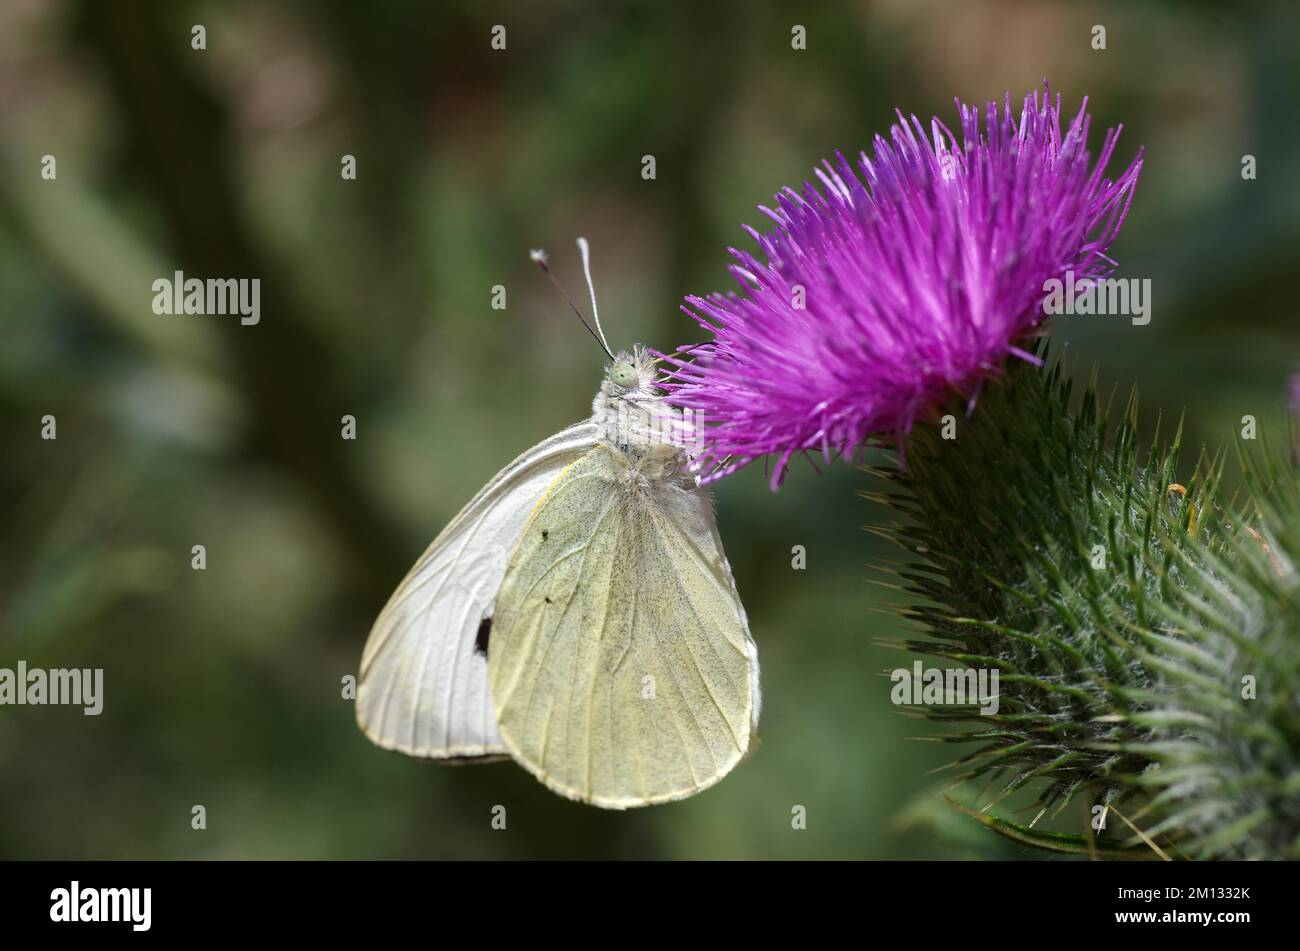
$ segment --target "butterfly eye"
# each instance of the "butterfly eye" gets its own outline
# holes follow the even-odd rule
[[[610,380],[620,387],[629,388],[636,386],[640,381],[636,370],[630,363],[616,363],[610,368],[609,375]]]

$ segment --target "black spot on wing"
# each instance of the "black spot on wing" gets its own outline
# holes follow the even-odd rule
[[[492,621],[492,617],[485,617],[481,621],[477,631],[474,649],[477,654],[487,657]]]
[[[548,539],[549,531],[543,528],[542,533],[542,540],[545,541]]]

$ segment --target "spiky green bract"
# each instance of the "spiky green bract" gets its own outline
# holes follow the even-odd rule
[[[1277,796],[1294,785],[1295,722],[1293,661],[1258,670],[1255,677],[1277,693],[1278,713],[1239,699],[1241,658],[1262,649],[1269,615],[1294,595],[1259,566],[1263,551],[1218,499],[1221,464],[1204,458],[1178,488],[1178,434],[1168,448],[1137,449],[1135,396],[1129,399],[1111,431],[1092,388],[1071,412],[1070,387],[1058,368],[1045,372],[1026,365],[984,394],[972,419],[955,417],[955,439],[944,439],[944,425],[918,427],[906,444],[906,466],[886,473],[896,490],[879,498],[909,517],[892,534],[920,560],[902,572],[911,593],[925,600],[904,612],[922,625],[931,639],[906,644],[913,650],[1000,672],[1000,710],[984,717],[971,707],[930,706],[927,716],[974,726],[944,738],[981,744],[961,761],[971,779],[996,781],[988,806],[1032,783],[1041,791],[1039,817],[1078,798],[1110,807],[1106,836],[1094,842],[1191,856],[1276,854],[1295,820]],[[1275,637],[1295,641],[1294,606]],[[1250,807],[1239,798],[1246,787],[1258,790],[1258,804]],[[1262,825],[1282,826],[1262,843]]]
[[[1248,490],[1243,516],[1233,525],[1223,520],[1217,553],[1203,538],[1193,547],[1182,585],[1175,589],[1165,611],[1169,629],[1144,661],[1159,675],[1153,692],[1130,699],[1146,708],[1131,719],[1153,731],[1150,741],[1128,743],[1128,752],[1149,756],[1160,765],[1137,780],[1152,793],[1150,835],[1176,835],[1189,855],[1254,859],[1300,858],[1300,575],[1300,487],[1294,467],[1275,465],[1265,452],[1263,459],[1243,454]]]

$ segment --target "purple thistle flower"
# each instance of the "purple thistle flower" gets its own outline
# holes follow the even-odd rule
[[[1017,119],[1008,93],[1002,108],[988,102],[981,132],[980,109],[958,103],[962,142],[936,117],[928,134],[914,115],[891,126],[890,141],[876,135],[871,156],[860,152],[856,171],[841,153],[815,171],[822,188],[805,181],[802,195],[789,187],[776,196],[776,208],[759,207],[778,227],[766,236],[745,225],[767,261],[732,247],[730,271],[745,293],[688,297],[682,310],[715,335],[713,341],[666,359],[674,367],[665,385],[672,403],[693,409],[702,428],[701,480],[714,481],[762,456],[776,455],[771,487],[778,487],[793,454],[812,451],[848,456],[869,438],[898,443],[916,422],[959,393],[973,405],[982,381],[999,372],[1008,356],[1038,362],[1022,344],[1039,330],[1045,281],[1073,270],[1078,279],[1108,277],[1116,265],[1106,254],[1126,216],[1142,163],[1141,150],[1117,181],[1102,178],[1123,126],[1108,131],[1095,165],[1085,149],[1090,123],[1086,99],[1062,135],[1059,95],[1053,104],[1046,86],[1027,96]]]

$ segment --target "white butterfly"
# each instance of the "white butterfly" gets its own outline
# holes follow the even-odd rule
[[[758,656],[713,517],[711,500],[692,472],[689,449],[694,437],[689,416],[665,403],[655,383],[655,362],[642,347],[614,356],[606,344],[591,290],[596,337],[611,359],[588,421],[569,427],[527,451],[494,477],[434,540],[380,612],[363,652],[356,708],[361,730],[380,747],[440,760],[483,761],[509,755],[551,789],[568,797],[608,808],[625,808],[685,798],[719,781],[751,750],[760,709]],[[591,283],[587,242],[579,240],[588,287]]]

